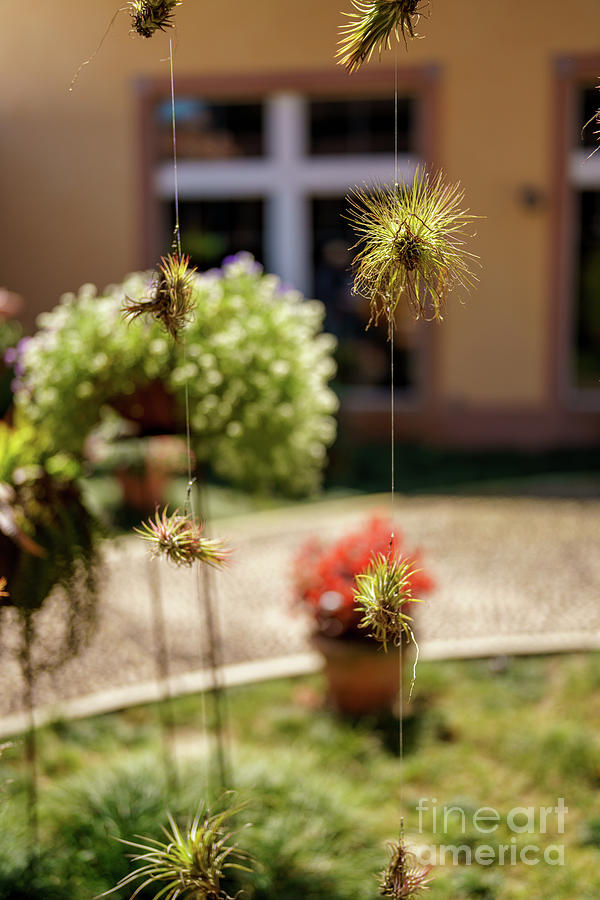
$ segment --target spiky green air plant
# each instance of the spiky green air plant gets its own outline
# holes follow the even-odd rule
[[[411,562],[394,556],[378,553],[373,555],[369,566],[365,572],[357,575],[355,579],[356,585],[354,596],[356,607],[363,615],[358,627],[369,629],[372,636],[381,643],[386,653],[388,644],[400,647],[404,639],[413,643],[416,651],[409,694],[410,701],[415,681],[419,650],[412,626],[413,619],[402,610],[403,604],[423,601],[412,596],[411,578],[415,573]]]
[[[359,627],[369,629],[373,637],[382,644],[386,653],[388,643],[398,647],[403,638],[413,639],[412,628],[412,617],[402,611],[405,603],[422,601],[412,596],[411,578],[414,574],[411,561],[407,561],[397,557],[377,553],[372,556],[370,565],[365,572],[357,575],[354,596],[356,608],[363,614]]]
[[[195,269],[189,269],[189,257],[184,255],[180,260],[176,253],[162,258],[157,268],[157,275],[149,297],[136,301],[127,296],[123,310],[124,317],[134,319],[144,314],[150,314],[160,321],[171,336],[176,340],[180,331],[188,323],[194,308],[193,293],[193,279]]]
[[[395,900],[409,900],[428,889],[431,879],[430,874],[432,866],[421,866],[413,854],[406,849],[403,839],[388,843],[390,859],[387,867],[379,874],[379,892],[381,896],[391,898]]]
[[[132,896],[132,900],[147,886],[156,891],[153,900],[174,900],[181,897],[190,900],[233,900],[220,883],[229,869],[251,871],[243,862],[249,862],[249,856],[231,841],[235,833],[227,830],[225,823],[233,815],[239,813],[243,806],[231,807],[213,815],[208,808],[201,806],[190,826],[182,832],[169,812],[168,817],[170,830],[163,828],[167,840],[162,842],[142,837],[147,843],[140,844],[129,841],[121,841],[126,845],[143,852],[133,855],[133,862],[141,864],[137,869],[121,879],[115,887],[101,896],[107,895],[141,881]]]
[[[356,12],[344,14],[350,19],[340,30],[342,35],[339,48],[336,55],[340,64],[344,65],[350,72],[357,70],[365,61],[369,61],[376,48],[380,55],[384,49],[391,47],[391,36],[395,35],[398,41],[401,35],[407,46],[407,37],[415,38],[415,25],[421,14],[422,6],[421,0],[351,0]]]
[[[142,37],[151,38],[157,30],[164,31],[168,28],[173,27],[174,9],[181,5],[182,0],[130,0],[129,7],[133,25],[133,30]]]
[[[446,184],[442,172],[433,177],[424,169],[417,167],[412,182],[355,191],[348,196],[349,207],[348,218],[358,235],[357,254],[354,260],[354,290],[370,302],[370,324],[377,324],[382,314],[387,319],[390,332],[396,310],[402,296],[406,298],[414,317],[440,321],[447,296],[454,289],[468,291],[477,280],[471,269],[479,258],[465,249],[464,239],[471,236],[469,227],[477,217],[462,209],[464,192],[459,185]]]
[[[582,129],[581,134],[582,140],[585,131],[589,125],[593,123],[600,126],[600,108],[594,114],[585,124]],[[597,146],[587,157],[588,160],[593,156],[600,150],[600,146]],[[596,129],[593,133],[596,137],[600,136],[600,129]],[[600,84],[596,87],[600,88]]]
[[[229,552],[219,540],[205,538],[202,534],[202,525],[191,516],[179,514],[179,509],[169,515],[167,506],[160,513],[157,508],[154,518],[150,518],[139,528],[134,529],[142,538],[152,544],[152,551],[155,556],[164,556],[176,565],[191,565],[196,561],[215,567],[220,567],[227,562]]]

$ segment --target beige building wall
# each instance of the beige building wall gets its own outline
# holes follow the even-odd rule
[[[596,0],[571,0],[567,9],[557,0],[494,0],[431,0],[430,16],[420,25],[424,38],[399,49],[399,66],[439,66],[435,161],[464,186],[472,211],[482,216],[475,248],[482,261],[479,287],[464,307],[452,303],[433,340],[436,357],[434,394],[441,405],[453,410],[484,409],[539,410],[551,404],[553,352],[552,313],[554,174],[556,129],[553,68],[556,57],[600,54],[600,6]],[[1,211],[0,282],[25,296],[29,322],[39,310],[53,306],[61,293],[88,281],[103,285],[150,261],[142,257],[141,157],[137,86],[143,78],[168,78],[168,35],[146,40],[130,35],[127,14],[118,15],[95,58],[83,68],[72,92],[67,89],[78,66],[96,47],[117,7],[113,0],[34,0],[22,4],[0,34],[0,207]],[[306,0],[301,6],[288,0],[185,0],[177,15],[176,77],[319,71],[332,71],[341,11],[350,0]],[[527,209],[518,197],[525,186],[540,191],[540,208]]]

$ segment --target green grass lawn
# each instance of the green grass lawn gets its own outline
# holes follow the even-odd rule
[[[437,868],[427,898],[586,900],[600,897],[600,653],[559,657],[511,659],[504,665],[480,661],[421,663],[413,701],[403,726],[404,760],[398,758],[398,722],[391,717],[357,721],[339,720],[321,705],[323,686],[319,676],[239,688],[229,692],[227,750],[237,797],[249,803],[243,818],[254,824],[238,838],[258,859],[256,871],[243,882],[248,900],[365,900],[379,896],[375,875],[387,861],[385,842],[397,836],[401,814],[411,843],[439,856],[439,845],[463,847],[454,866],[451,851]],[[0,784],[6,781],[0,801],[0,898],[88,899],[112,886],[127,870],[126,849],[114,839],[159,834],[167,806],[184,821],[203,797],[207,776],[214,797],[220,793],[218,778],[208,760],[214,748],[212,699],[205,702],[208,733],[203,728],[203,702],[196,696],[175,700],[172,705],[179,786],[167,788],[159,723],[165,707],[144,707],[74,723],[58,723],[40,732],[40,859],[34,868],[28,863],[23,750],[18,738],[0,762]],[[565,802],[564,833],[557,833],[559,797]],[[463,862],[479,848],[479,859],[493,857],[490,865]],[[473,819],[480,807],[492,807],[480,814],[499,819]],[[530,864],[518,860],[525,847]],[[532,833],[520,830],[531,818]],[[516,807],[532,808],[527,816]]]

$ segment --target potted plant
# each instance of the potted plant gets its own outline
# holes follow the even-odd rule
[[[124,503],[130,508],[146,513],[153,511],[158,504],[164,503],[167,491],[173,477],[185,474],[188,463],[185,440],[182,436],[164,434],[143,438],[122,436],[117,439],[108,441],[98,440],[88,443],[88,457],[92,459],[97,471],[107,472],[116,476],[121,488]]]
[[[160,323],[145,316],[127,320],[123,316],[148,296],[152,283],[148,273],[138,273],[98,294],[93,285],[84,285],[77,294],[66,294],[55,309],[38,316],[39,329],[19,355],[20,376],[14,401],[24,417],[38,430],[43,430],[54,448],[80,457],[89,434],[97,427],[108,407],[139,423],[144,433],[183,433],[187,399],[195,457],[199,464],[208,464],[220,479],[257,490],[302,495],[318,489],[327,449],[335,437],[337,398],[327,385],[334,373],[334,338],[320,331],[325,307],[304,297],[269,275],[246,253],[224,261],[221,269],[191,276],[191,314],[179,340],[173,341]],[[160,404],[155,392],[160,384]]]
[[[16,609],[26,623],[30,621],[56,587],[68,596],[70,609],[66,626],[69,648],[74,652],[87,622],[92,621],[95,604],[95,568],[97,560],[97,527],[94,519],[85,506],[77,479],[79,465],[68,455],[49,450],[30,427],[18,424],[14,429],[0,422],[0,572],[6,583],[6,591],[0,600],[0,606]],[[60,654],[64,659],[68,650],[63,646]]]
[[[318,539],[311,539],[301,548],[294,561],[293,578],[295,599],[310,613],[314,626],[313,643],[324,656],[330,702],[341,712],[359,714],[391,707],[398,693],[400,677],[397,654],[385,652],[361,626],[362,615],[355,602],[356,577],[367,570],[375,555],[410,563],[409,572],[410,589],[415,598],[431,591],[435,584],[434,579],[422,568],[420,551],[405,551],[402,546],[402,534],[387,517],[374,516],[362,526],[332,543],[324,543]]]

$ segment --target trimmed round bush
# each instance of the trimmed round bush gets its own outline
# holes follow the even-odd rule
[[[178,342],[173,342],[157,323],[148,319],[125,322],[120,311],[125,298],[138,299],[148,294],[152,273],[138,273],[99,294],[93,285],[84,285],[77,295],[66,294],[55,309],[38,317],[39,332],[23,346],[15,401],[26,418],[46,433],[56,449],[81,456],[86,436],[99,422],[106,406],[122,407],[123,401],[159,380],[172,398],[178,426],[183,429],[186,382],[188,386],[192,438],[197,459],[208,462],[217,476],[241,486],[300,495],[317,489],[328,445],[334,440],[337,399],[327,385],[336,370],[332,355],[336,339],[321,332],[324,306],[282,286],[278,278],[265,274],[249,254],[240,254],[225,262],[222,269],[194,275],[194,317]]]

